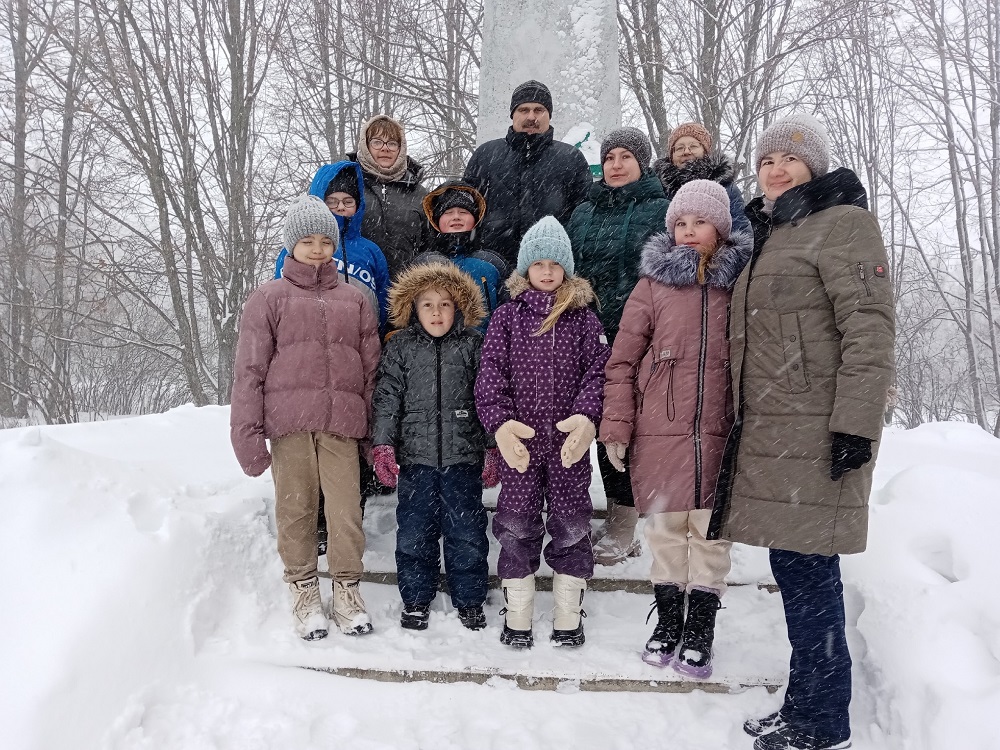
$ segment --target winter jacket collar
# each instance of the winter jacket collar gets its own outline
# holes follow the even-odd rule
[[[284,262],[281,273],[281,277],[299,288],[310,290],[326,290],[334,288],[338,283],[337,265],[332,261],[316,266],[296,261],[290,252]]]
[[[837,206],[855,206],[868,210],[868,204],[866,190],[854,172],[846,168],[841,168],[811,180],[788,190],[779,197],[770,216],[763,211],[764,199],[760,196],[751,201],[746,208],[746,214],[754,226],[764,224],[776,227],[794,221],[800,220],[812,214]]]
[[[687,163],[682,167],[676,167],[668,157],[660,158],[654,162],[653,169],[662,184],[665,194],[672,198],[683,185],[693,180],[702,179],[710,180],[725,186],[732,184],[736,172],[730,159],[725,156],[705,156]]]
[[[647,170],[637,181],[618,187],[609,186],[602,180],[591,187],[588,199],[597,207],[603,208],[619,206],[634,202],[665,198],[663,189],[656,175]]]
[[[700,253],[689,245],[676,245],[673,236],[667,231],[650,238],[644,247],[640,267],[642,275],[664,284],[677,287],[697,285],[697,271]],[[731,289],[751,256],[753,249],[753,238],[750,232],[736,229],[717,250],[710,261],[706,274],[706,285],[722,289]]]
[[[548,315],[555,303],[562,301],[567,295],[571,297],[571,303],[568,309],[573,309],[586,307],[596,300],[592,287],[587,280],[579,276],[570,277],[554,292],[543,292],[532,288],[527,278],[514,271],[505,284],[513,300],[523,305],[537,314],[544,317]]]
[[[389,293],[389,307],[390,321],[396,328],[404,328],[414,324],[423,331],[417,320],[414,305],[419,296],[428,289],[436,288],[445,290],[455,303],[457,330],[461,330],[467,325],[474,327],[484,318],[486,313],[479,288],[469,276],[452,263],[446,262],[423,263],[412,266],[397,277]]]
[[[363,175],[360,165],[351,161],[345,160],[322,166],[317,171],[310,185],[309,193],[324,200],[330,184],[337,175],[344,169],[353,169],[356,175],[360,199],[354,217],[336,217],[343,241],[354,240],[361,237],[361,226],[364,218],[365,208],[365,201]]]
[[[532,133],[516,132],[511,125],[505,139],[510,149],[521,156],[521,158],[530,163],[538,159],[542,152],[550,146],[554,139],[554,129],[551,125],[545,133]]]
[[[406,159],[407,164],[406,169],[402,177],[395,181],[385,180],[375,173],[362,170],[364,180],[368,182],[391,184],[397,187],[411,191],[417,187],[425,176],[426,168],[408,155]],[[346,154],[346,159],[351,162],[358,163],[357,152],[350,152]]]

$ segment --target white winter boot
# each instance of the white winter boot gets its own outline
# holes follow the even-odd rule
[[[533,574],[523,578],[502,580],[502,590],[506,605],[500,612],[506,617],[500,639],[502,643],[518,648],[529,648],[533,645],[532,626],[535,589],[535,580]]]
[[[617,504],[609,501],[607,518],[604,524],[593,533],[595,563],[606,566],[614,565],[629,558],[641,555],[642,549],[640,542],[634,537],[639,516],[636,508]]]
[[[371,633],[373,629],[364,601],[361,595],[358,581],[343,582],[339,581],[333,581],[333,604],[332,613],[333,619],[343,634],[360,635]]]
[[[552,639],[558,646],[581,646],[585,641],[582,618],[586,615],[581,608],[587,584],[585,579],[558,573],[553,574],[553,590],[554,606]]]
[[[293,616],[295,620],[296,631],[301,638],[311,641],[325,638],[328,634],[329,622],[323,611],[321,596],[317,577],[307,579],[290,583],[289,587],[293,597]]]

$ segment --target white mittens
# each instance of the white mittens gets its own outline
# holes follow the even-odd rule
[[[560,453],[562,465],[567,469],[579,461],[589,450],[591,444],[594,440],[596,435],[596,428],[593,422],[587,417],[581,414],[575,414],[555,424],[557,429],[568,434]]]
[[[509,420],[500,426],[495,435],[497,446],[506,463],[521,474],[527,470],[530,458],[529,453],[520,439],[529,439],[535,437],[535,432],[533,428],[515,420]]]

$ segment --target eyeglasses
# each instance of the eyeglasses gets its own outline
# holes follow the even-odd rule
[[[341,206],[346,209],[354,208],[358,203],[355,199],[350,197],[342,199],[338,199],[332,196],[325,198],[325,203],[329,209],[335,209]]]
[[[369,145],[372,150],[380,150],[384,148],[391,152],[400,150],[400,142],[392,140],[387,141],[377,138],[375,138],[369,141]]]
[[[689,144],[687,145],[675,145],[673,149],[672,153],[676,154],[685,153],[693,153],[697,150],[703,150],[703,146],[700,144]]]

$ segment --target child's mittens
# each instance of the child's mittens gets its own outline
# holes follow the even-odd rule
[[[617,471],[621,472],[625,472],[626,468],[624,463],[628,446],[626,443],[614,442],[605,443],[608,460]]]
[[[561,461],[564,468],[569,468],[580,460],[589,450],[591,444],[594,440],[596,435],[596,428],[593,422],[583,414],[575,414],[555,424],[558,429],[565,433],[569,433],[561,449]]]
[[[372,453],[374,464],[374,470],[379,481],[386,487],[395,488],[397,485],[397,479],[399,472],[393,447],[389,445],[378,445],[373,448]]]
[[[500,481],[500,464],[501,458],[500,451],[496,448],[489,448],[485,450],[484,462],[484,466],[481,477],[484,488],[492,488],[497,486]]]
[[[509,420],[500,426],[495,435],[497,446],[505,462],[512,468],[523,474],[528,468],[530,457],[528,450],[520,440],[535,437],[535,432],[533,428],[515,420]]]

